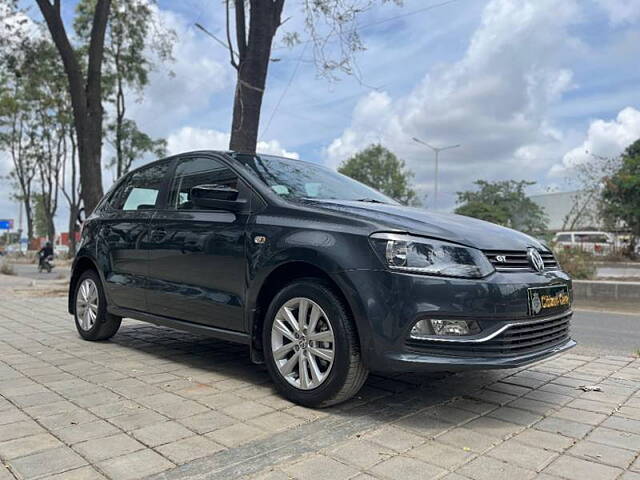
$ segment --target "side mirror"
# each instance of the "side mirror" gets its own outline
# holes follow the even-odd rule
[[[191,188],[190,193],[190,198],[192,202],[196,207],[206,209],[214,209],[232,211],[236,212],[242,210],[246,204],[246,200],[242,200],[238,199],[238,190],[229,186],[213,184],[203,184]]]

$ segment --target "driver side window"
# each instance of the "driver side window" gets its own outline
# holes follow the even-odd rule
[[[217,185],[238,188],[238,176],[225,164],[217,159],[205,157],[197,157],[180,160],[176,168],[169,196],[168,208],[178,210],[192,210],[196,208],[191,200],[191,188],[201,185]]]

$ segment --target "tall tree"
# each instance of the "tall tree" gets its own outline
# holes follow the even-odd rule
[[[481,219],[530,233],[538,233],[546,230],[547,220],[544,210],[525,195],[525,188],[536,183],[534,182],[510,180],[506,181],[488,182],[481,179],[473,183],[479,188],[475,190],[457,192],[459,207],[455,209],[455,213]]]
[[[8,0],[0,4],[0,85],[0,150],[7,151],[12,161],[12,169],[8,177],[14,189],[13,197],[21,203],[25,213],[28,239],[33,238],[33,195],[37,170],[34,156],[32,150],[33,144],[31,133],[34,122],[34,115],[28,103],[27,89],[22,70],[25,63],[25,54],[31,48],[32,40],[27,26],[28,18],[19,7],[17,0]]]
[[[68,224],[69,242],[69,255],[73,256],[76,251],[76,234],[79,228],[79,223],[81,208],[81,195],[77,157],[76,139],[72,131],[67,131],[67,140],[64,144],[66,149],[62,166],[62,180],[60,188],[68,204],[69,210]]]
[[[620,168],[612,175],[605,179],[605,185],[602,196],[604,203],[604,214],[614,222],[622,223],[627,226],[632,234],[630,253],[633,254],[637,240],[640,236],[640,139],[627,147],[621,158]]]
[[[380,144],[375,144],[368,147],[342,163],[338,168],[339,172],[372,187],[404,204],[413,204],[416,199],[416,193],[410,186],[410,181],[414,174],[405,168],[405,162]]]
[[[102,183],[101,156],[103,128],[102,85],[102,69],[105,33],[110,11],[111,0],[96,0],[93,16],[89,45],[86,55],[86,62],[82,60],[70,42],[61,14],[61,0],[36,0],[64,66],[73,110],[74,123],[77,139],[82,194],[85,210],[90,213],[96,206],[103,194]]]
[[[34,188],[34,183],[37,171],[35,159],[32,150],[33,143],[30,134],[30,125],[33,119],[27,104],[25,88],[20,79],[20,69],[11,68],[0,74],[0,149],[9,152],[12,163],[12,169],[9,175],[9,179],[15,188],[14,198],[21,202],[25,213],[28,241],[34,236],[33,221],[32,199]]]
[[[154,13],[152,7],[154,0],[112,0],[111,12],[105,35],[105,47],[103,65],[103,95],[106,100],[114,104],[115,112],[114,117],[107,127],[107,139],[114,148],[115,156],[111,162],[116,168],[116,176],[120,177],[130,169],[133,154],[158,153],[158,147],[163,146],[163,140],[153,140],[146,134],[140,130],[134,121],[126,118],[127,108],[127,95],[136,94],[140,100],[149,81],[149,73],[156,67],[153,56],[160,62],[165,63],[173,61],[172,53],[176,35],[174,31],[165,27]],[[79,37],[88,45],[91,39],[92,13],[95,9],[96,0],[82,0],[78,3],[74,27]]]
[[[229,149],[249,153],[255,153],[258,137],[261,109],[274,37],[282,22],[282,16],[285,0],[225,0],[227,44],[229,50],[230,62],[237,72],[230,143]],[[314,57],[321,74],[332,78],[334,72],[353,73],[354,54],[364,49],[356,25],[358,15],[374,4],[377,0],[300,0],[306,28],[314,47]],[[335,37],[340,43],[340,47],[327,54],[327,46],[329,37]],[[287,44],[299,43],[299,35],[295,32],[286,34],[284,39]],[[391,1],[401,4],[401,0],[381,0],[382,2]],[[234,10],[233,23],[231,19],[231,6]],[[235,46],[232,40],[235,30]]]
[[[25,82],[28,86],[30,107],[36,118],[36,126],[33,131],[34,151],[39,178],[40,196],[43,211],[47,224],[47,236],[50,241],[55,241],[55,217],[58,207],[60,184],[65,180],[61,177],[67,152],[66,145],[68,132],[72,127],[72,117],[70,101],[67,93],[62,64],[54,46],[48,39],[34,41],[26,56],[23,71]]]

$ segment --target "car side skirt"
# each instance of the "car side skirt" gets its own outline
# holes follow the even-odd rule
[[[250,345],[251,341],[251,337],[246,333],[222,329],[177,319],[150,314],[145,312],[113,306],[109,306],[108,311],[110,314],[125,318],[130,318],[161,326],[172,328],[216,338],[221,340]]]

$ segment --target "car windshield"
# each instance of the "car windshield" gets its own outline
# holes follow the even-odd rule
[[[360,201],[391,204],[397,204],[396,201],[369,187],[346,176],[317,164],[268,155],[258,155],[234,154],[233,157],[253,175],[270,188],[281,197],[291,200],[309,200],[322,199]]]

